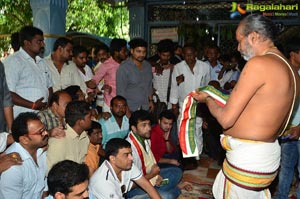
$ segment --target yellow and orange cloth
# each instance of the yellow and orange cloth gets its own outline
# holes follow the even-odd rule
[[[251,198],[262,199],[271,198],[271,195],[268,189],[268,187],[274,179],[276,177],[280,162],[280,153],[281,149],[277,140],[273,142],[267,142],[248,140],[235,138],[227,135],[221,135],[221,143],[226,152],[226,160],[224,161],[222,169],[217,176],[214,183],[213,192],[215,198],[234,198],[235,196],[239,196],[239,198]]]

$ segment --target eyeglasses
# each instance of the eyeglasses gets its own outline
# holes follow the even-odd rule
[[[44,127],[42,128],[36,132],[34,133],[28,133],[28,135],[41,135],[42,136],[46,134],[44,133],[48,131],[47,130],[46,126],[42,126]]]

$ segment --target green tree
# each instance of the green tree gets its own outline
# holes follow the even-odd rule
[[[128,10],[124,3],[121,2],[110,4],[102,0],[68,0],[68,7],[66,21],[66,31],[76,31],[88,33],[106,37],[118,37],[128,39],[129,37],[129,15]],[[7,50],[9,46],[11,33],[19,31],[22,26],[27,25],[32,25],[32,12],[29,0],[0,0],[0,51]]]
[[[123,2],[116,3],[112,5],[102,0],[68,0],[69,5],[66,20],[66,30],[78,31],[83,32],[95,34],[100,36],[111,37],[118,37],[128,39],[129,37],[129,14],[127,8]]]
[[[27,25],[32,25],[32,12],[30,6],[29,1],[23,0],[0,0],[0,51],[4,52],[3,51],[8,49],[10,42],[10,35],[11,33],[19,31],[22,26]]]

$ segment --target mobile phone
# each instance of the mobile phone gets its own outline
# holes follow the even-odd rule
[[[169,184],[169,180],[170,179],[166,178],[164,179],[163,179],[160,185],[161,186]]]

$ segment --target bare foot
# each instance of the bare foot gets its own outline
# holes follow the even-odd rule
[[[193,185],[191,183],[187,182],[182,182],[177,185],[179,189],[185,189],[187,191],[192,191],[193,189]]]

